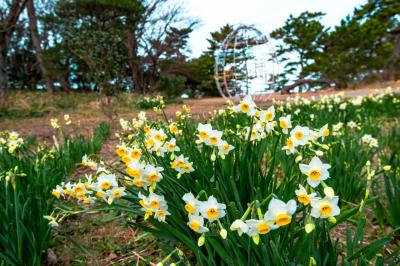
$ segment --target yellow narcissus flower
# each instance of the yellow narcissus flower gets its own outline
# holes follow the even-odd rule
[[[308,194],[305,188],[301,185],[299,185],[299,189],[295,191],[296,197],[297,195],[297,200],[304,205],[306,205],[310,204],[311,200],[311,199],[315,198],[317,194],[315,193]]]
[[[270,202],[268,207],[268,211],[266,213],[264,217],[264,221],[265,220],[271,221],[270,220],[274,221],[275,225],[280,226],[284,226],[290,223],[292,218],[291,216],[295,213],[296,209],[296,202],[293,200],[291,200],[286,203],[280,200],[274,198]]]
[[[172,123],[169,125],[169,129],[171,133],[176,134],[180,131],[179,130],[178,127],[176,123]]]
[[[207,219],[211,222],[215,221],[216,220],[225,216],[225,212],[226,206],[225,204],[218,203],[218,202],[215,197],[211,196],[210,196],[207,201],[201,202],[200,207],[200,211],[203,217]]]
[[[303,164],[299,164],[300,170],[303,174],[307,175],[307,182],[310,186],[314,188],[318,186],[321,182],[329,178],[329,174],[328,169],[332,166],[329,164],[323,164],[321,160],[318,157],[314,156],[311,161],[309,165]]]
[[[120,157],[124,156],[128,154],[128,150],[127,147],[121,145],[117,147],[116,152]]]
[[[140,159],[142,155],[142,151],[139,149],[132,149],[130,152],[130,157],[136,160],[139,160]]]
[[[311,212],[311,216],[315,218],[328,218],[336,216],[340,214],[340,209],[338,205],[339,196],[329,197],[328,196],[320,200],[319,198],[311,200],[311,208],[312,206]]]
[[[138,178],[139,177],[143,174],[145,166],[145,164],[138,161],[133,161],[128,164],[126,169],[125,170],[128,175],[134,178]]]
[[[210,230],[206,227],[204,227],[204,219],[202,216],[196,215],[189,215],[189,221],[187,224],[194,232],[199,233],[204,233],[209,231]]]
[[[291,119],[291,115],[288,115],[284,117],[280,117],[279,120],[279,125],[282,130],[282,131],[284,134],[288,134],[288,129],[292,128]]]

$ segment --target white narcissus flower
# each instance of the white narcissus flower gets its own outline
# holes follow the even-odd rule
[[[268,210],[264,216],[264,220],[270,220],[274,221],[275,225],[280,226],[284,226],[290,223],[292,218],[291,216],[295,213],[297,206],[295,200],[290,200],[286,203],[280,200],[274,198],[270,202],[268,208]]]
[[[314,156],[311,161],[309,165],[303,164],[299,164],[300,170],[303,174],[307,175],[307,181],[310,186],[314,188],[318,186],[321,182],[321,181],[325,180],[329,178],[329,174],[328,169],[332,166],[329,164],[323,164],[321,160],[318,157]]]
[[[275,117],[275,109],[273,105],[266,110],[265,111],[261,111],[259,117],[261,122],[267,122],[272,121]]]
[[[100,175],[98,178],[97,183],[97,187],[102,190],[107,190],[111,188],[112,187],[118,187],[118,184],[116,180],[116,176],[113,174],[108,174],[104,175]]]
[[[189,215],[189,221],[187,224],[191,229],[197,233],[202,233],[207,232],[210,230],[206,227],[204,227],[204,219],[202,216],[196,215]]]
[[[226,142],[226,141],[223,140],[219,143],[218,148],[218,155],[227,155],[230,151],[234,149],[234,146],[231,145]]]
[[[107,196],[107,200],[108,204],[111,204],[114,200],[124,196],[126,195],[125,191],[125,187],[115,187],[110,190],[108,190],[106,194]]]
[[[164,144],[165,146],[169,152],[176,152],[180,151],[180,149],[176,144],[176,140],[177,139],[173,138]]]
[[[250,116],[254,116],[256,113],[256,106],[250,95],[247,95],[241,100],[239,104],[233,107],[233,111],[234,110],[237,112],[241,112],[246,114]]]
[[[207,201],[201,202],[200,207],[200,211],[203,217],[207,219],[211,222],[212,222],[216,220],[225,216],[225,212],[226,206],[225,204],[218,203],[218,202],[215,197],[211,196],[210,196]]]
[[[264,219],[260,220],[254,219],[246,220],[246,224],[248,227],[248,231],[245,233],[251,237],[254,237],[261,234],[262,235],[269,233],[270,231],[275,229],[279,227],[278,226],[274,224],[274,220],[269,219],[265,219],[265,216]]]
[[[154,167],[153,165],[147,164],[144,170],[144,176],[145,176],[147,181],[150,182],[159,182],[163,177],[161,173],[160,172],[164,170],[162,167]]]
[[[286,150],[286,154],[289,155],[287,154],[292,154],[296,152],[298,150],[295,147],[295,145],[293,139],[290,137],[289,136],[286,142],[286,146],[285,146],[281,149]]]
[[[340,209],[338,206],[338,202],[339,198],[338,196],[330,197],[326,197],[322,199],[318,198],[312,200],[311,203],[311,208],[312,206],[311,212],[311,216],[315,218],[328,218],[336,216],[340,214]]]
[[[327,138],[330,134],[330,131],[328,127],[328,124],[327,124],[322,127],[320,129],[318,133],[318,136],[322,138],[322,140],[323,142],[326,136]]]
[[[231,225],[230,228],[231,231],[237,231],[240,237],[243,233],[247,233],[249,229],[249,228],[248,224],[247,224],[240,219],[236,219]]]
[[[297,197],[297,200],[301,203],[305,205],[306,205],[310,204],[311,200],[316,197],[317,194],[315,193],[308,194],[306,190],[303,186],[299,184],[299,189],[296,190],[295,193]]]
[[[288,134],[288,129],[292,128],[291,119],[291,115],[288,115],[284,117],[280,117],[279,120],[279,126],[281,127],[282,131],[284,134]]]
[[[154,216],[157,220],[161,222],[165,222],[166,216],[171,214],[167,210],[166,206],[165,208],[161,208],[156,211],[155,210]]]
[[[295,146],[302,146],[306,144],[310,138],[310,129],[307,127],[297,126],[291,130],[290,134]]]
[[[213,130],[209,133],[209,136],[206,140],[205,138],[205,143],[210,146],[218,146],[220,144],[222,136],[222,131],[214,130]]]
[[[208,139],[210,134],[212,130],[212,126],[209,124],[202,124],[200,122],[197,128],[199,140],[202,142],[204,142]]]
[[[198,214],[200,210],[199,209],[200,202],[196,199],[192,193],[186,193],[182,198],[185,202],[185,209],[188,213],[192,215],[194,214]]]

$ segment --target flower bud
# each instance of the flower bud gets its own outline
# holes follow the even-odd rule
[[[203,235],[201,235],[198,240],[198,243],[197,243],[199,247],[203,246],[205,242],[205,236]]]
[[[309,266],[317,266],[317,264],[316,260],[312,257],[310,257]]]
[[[214,152],[211,156],[211,160],[214,161],[216,160],[216,156]]]
[[[302,157],[300,154],[299,157],[298,155],[295,159],[296,164],[297,163],[301,162],[303,158]]]
[[[315,228],[315,224],[311,223],[305,225],[305,230],[307,234],[311,233]]]
[[[224,239],[228,238],[227,237],[227,229],[226,231],[223,227],[220,231],[220,236]]]
[[[383,168],[383,170],[387,172],[391,170],[391,166],[389,165],[385,165]]]
[[[332,187],[325,187],[324,190],[324,194],[329,197],[333,197],[335,196],[334,191]]]
[[[252,237],[253,242],[257,245],[258,245],[260,240],[260,236],[258,235],[256,235]]]
[[[328,220],[330,223],[335,224],[337,222],[335,217],[329,217]]]
[[[321,150],[317,150],[315,154],[319,157],[322,157],[323,156],[323,152]]]

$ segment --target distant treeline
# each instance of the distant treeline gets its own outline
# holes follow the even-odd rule
[[[196,29],[197,21],[185,16],[184,10],[167,0],[9,0],[0,2],[0,98],[10,89],[45,89],[50,92],[76,90],[99,91],[107,96],[124,89],[144,94],[163,91],[169,95],[178,95],[182,93],[218,95],[214,81],[214,53],[224,39],[234,28],[230,25],[225,25],[219,30],[210,34],[209,47],[199,58],[189,59],[188,37]],[[395,0],[377,0],[367,2],[341,21],[340,25],[330,29],[320,23],[323,13],[304,12],[297,17],[290,16],[283,26],[271,33],[269,37],[279,40],[276,51],[283,70],[278,79],[279,89],[286,92],[297,87],[301,89],[333,85],[339,88],[380,80],[392,80],[400,78],[400,2]]]

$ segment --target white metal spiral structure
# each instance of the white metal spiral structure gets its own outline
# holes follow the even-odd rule
[[[222,97],[226,99],[236,99],[245,95],[262,94],[275,89],[278,72],[278,66],[276,56],[266,36],[257,29],[252,26],[240,25],[228,35],[222,43],[220,47],[215,53],[215,77],[217,88]]]

